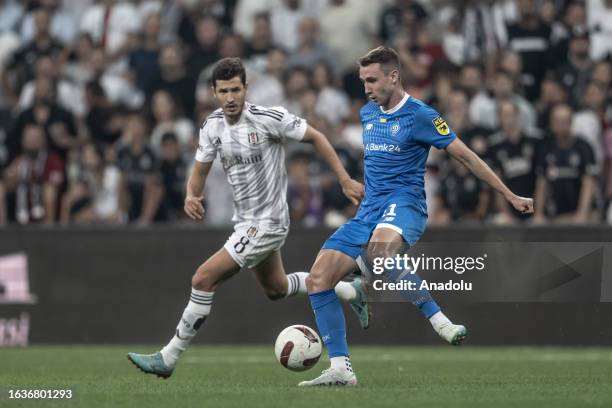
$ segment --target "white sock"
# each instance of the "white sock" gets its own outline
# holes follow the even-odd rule
[[[297,294],[307,294],[306,281],[308,274],[307,272],[297,272],[287,275],[288,284],[287,297],[293,296]],[[335,286],[335,291],[338,297],[345,301],[349,301],[353,299],[357,296],[357,292],[353,286],[347,282],[341,281]]]
[[[334,369],[344,371],[348,371],[352,372],[353,371],[352,366],[350,362],[350,358],[347,356],[341,356],[337,357],[331,357],[330,360],[331,364],[331,368]]]
[[[209,292],[192,289],[190,299],[185,309],[177,327],[175,336],[170,341],[160,352],[166,365],[171,368],[175,366],[180,355],[187,347],[196,334],[198,329],[210,313],[214,292]]]
[[[357,292],[355,288],[348,282],[340,281],[334,288],[336,295],[341,299],[345,301],[349,301],[353,299],[357,296]]]
[[[287,275],[288,287],[286,297],[293,296],[297,294],[307,294],[306,281],[308,274],[307,272],[295,272]]]
[[[440,311],[439,311],[433,315],[429,318],[429,320],[435,330],[439,330],[440,328],[453,323]]]

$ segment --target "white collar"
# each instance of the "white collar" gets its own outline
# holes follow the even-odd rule
[[[392,114],[396,112],[403,107],[403,106],[410,97],[409,93],[404,92],[404,95],[400,102],[395,106],[389,110],[385,111],[382,106],[379,106],[380,109],[382,113],[387,114]]]

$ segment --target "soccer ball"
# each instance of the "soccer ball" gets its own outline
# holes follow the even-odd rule
[[[309,369],[317,363],[322,353],[322,342],[318,334],[312,328],[302,325],[293,325],[284,329],[278,336],[275,343],[275,354],[277,359],[282,366],[292,371],[304,371]]]

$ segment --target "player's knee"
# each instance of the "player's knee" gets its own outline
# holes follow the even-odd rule
[[[282,299],[286,297],[286,290],[278,289],[274,288],[270,288],[265,290],[265,293],[269,300],[275,301],[276,300]]]
[[[205,291],[214,291],[216,284],[213,280],[211,276],[203,268],[199,268],[194,274],[192,278],[192,287],[195,289]]]
[[[321,273],[316,269],[313,268],[306,279],[306,286],[309,293],[315,293],[329,288],[331,284],[325,274]]]

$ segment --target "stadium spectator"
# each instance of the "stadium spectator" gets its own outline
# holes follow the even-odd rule
[[[453,87],[453,80],[450,73],[443,71],[439,71],[434,77],[432,81],[430,94],[427,99],[427,103],[438,111],[443,112],[447,110],[448,99]],[[468,101],[466,98],[466,104]]]
[[[446,53],[455,64],[460,65],[467,63],[483,63],[486,67],[487,74],[494,68],[495,58],[501,49],[505,46],[507,39],[506,24],[514,21],[516,12],[514,0],[495,1],[485,0],[483,1],[465,1],[461,2],[453,8],[449,8],[441,15],[448,14],[447,21],[442,21],[438,23],[445,31]]]
[[[600,167],[603,163],[604,155],[603,126],[605,126],[606,94],[606,90],[602,88],[592,81],[586,88],[582,100],[581,109],[577,111],[573,117],[572,124],[572,132],[577,136],[588,142],[595,155],[596,162]]]
[[[529,81],[523,81],[522,66],[522,62],[520,54],[516,52],[510,51],[505,51],[500,56],[499,69],[507,73],[512,80],[515,92],[516,93],[524,97],[525,93],[524,88],[525,83]]]
[[[334,56],[324,43],[320,42],[319,23],[313,17],[304,17],[299,24],[299,43],[296,50],[292,52],[287,63],[288,68],[291,69],[298,67],[312,70],[317,63],[322,62],[326,63],[332,67],[336,67]],[[334,75],[340,74],[335,68]]]
[[[293,225],[300,225],[310,227],[318,226],[322,225],[324,215],[323,206],[323,195],[321,189],[320,180],[317,172],[310,171],[310,167],[316,165],[311,154],[302,152],[296,152],[290,158],[287,166],[288,184],[287,201],[289,205],[291,221]]]
[[[324,218],[323,222],[326,227],[338,227],[356,214],[357,206],[353,205],[344,195],[341,188],[336,181],[333,171],[324,163],[320,163],[321,167],[320,173],[321,187],[323,196]],[[347,172],[353,179],[360,181],[363,179],[361,164],[356,157],[349,143],[341,137],[329,141],[333,144],[339,158]]]
[[[24,7],[19,1],[15,0],[0,0],[0,33],[13,32],[17,31],[19,24],[22,20],[24,13]]]
[[[161,140],[161,159],[160,170],[164,192],[161,207],[162,219],[166,221],[172,221],[185,218],[183,215],[185,188],[189,166],[177,137],[174,133],[169,132],[162,135]]]
[[[124,123],[124,115],[121,109],[113,105],[107,97],[105,92],[100,83],[96,81],[92,81],[87,84],[85,88],[85,95],[87,110],[85,117],[85,123],[90,137],[93,142],[97,144],[102,144],[106,146],[114,144],[120,137]]]
[[[117,224],[125,222],[125,212],[126,196],[125,187],[120,170],[114,165],[106,162],[103,148],[92,143],[87,143],[81,150],[81,161],[76,179],[72,180],[62,204],[61,223],[69,223],[73,222],[80,223]]]
[[[21,25],[21,37],[23,42],[29,42],[35,37],[36,29],[34,22],[36,11],[43,8],[48,14],[50,18],[50,32],[53,37],[58,39],[62,44],[68,44],[72,42],[77,32],[77,26],[71,15],[61,8],[61,0],[37,0],[35,8],[24,16]]]
[[[268,52],[273,48],[275,43],[272,38],[272,30],[270,20],[270,16],[267,14],[258,14],[255,18],[254,32],[252,38],[248,41],[246,43],[243,55],[247,59],[250,66],[260,72],[264,70],[266,65]]]
[[[22,111],[29,108],[33,105],[34,96],[36,88],[36,84],[42,81],[49,82],[55,89],[55,101],[60,106],[75,115],[82,115],[84,112],[84,96],[81,89],[74,83],[64,79],[60,76],[57,58],[47,55],[42,55],[36,61],[36,75],[34,79],[28,82],[22,87],[17,108]]]
[[[581,224],[595,222],[598,218],[598,213],[594,206],[594,197],[595,179],[598,173],[593,152],[589,144],[572,134],[571,127],[573,112],[569,106],[562,104],[554,107],[551,113],[550,126],[552,136],[544,141],[536,162],[536,170],[537,178],[535,196],[535,211],[534,220],[537,224],[549,221],[555,223],[570,223]]]
[[[161,184],[158,161],[155,154],[147,144],[147,127],[145,119],[141,115],[133,114],[128,119],[121,137],[122,148],[118,151],[118,164],[126,181],[130,204],[128,208],[128,221],[143,225],[147,225],[154,221],[161,202],[163,191]]]
[[[466,93],[471,104],[476,97],[481,97],[487,92],[484,86],[485,80],[483,69],[479,64],[466,64],[461,68],[459,78],[459,85]],[[470,105],[470,111],[472,108]]]
[[[555,67],[564,64],[567,58],[569,43],[573,31],[579,27],[587,27],[587,18],[585,5],[583,1],[572,1],[566,6],[562,19],[554,21],[551,25],[551,40],[552,46],[550,59],[551,63],[550,66]]]
[[[436,203],[434,212],[432,212],[432,222],[436,224],[446,224],[450,222],[473,223],[483,221],[486,214],[489,203],[489,189],[463,165],[456,160],[451,158],[445,164],[441,169],[440,184],[438,193],[435,199]]]
[[[492,82],[492,97],[484,93],[480,93],[472,99],[470,107],[470,119],[474,124],[493,131],[499,127],[499,120],[497,114],[497,105],[503,101],[512,101],[519,107],[521,128],[526,131],[534,131],[536,122],[536,115],[533,107],[526,99],[515,93],[514,85],[509,74],[503,70],[499,70],[495,75]]]
[[[160,70],[157,76],[151,82],[147,92],[147,96],[149,100],[156,91],[161,90],[166,90],[179,102],[185,113],[188,118],[192,118],[194,113],[195,103],[195,98],[196,80],[190,73],[185,65],[183,50],[179,43],[170,43],[162,46],[159,56],[159,62]]]
[[[336,126],[349,115],[350,107],[348,98],[341,90],[334,86],[334,80],[332,68],[325,63],[321,62],[314,66],[311,77],[311,83],[317,93],[316,113],[320,116],[326,119],[331,125]]]
[[[592,81],[610,94],[610,86],[612,83],[612,61],[602,61],[595,63],[592,73]]]
[[[11,112],[7,110],[0,108],[0,172],[5,168],[8,162],[12,152],[13,154],[16,150],[15,146],[10,146],[9,143],[10,139],[9,139],[11,127],[13,126]],[[13,151],[10,151],[11,147],[13,147]]]
[[[348,117],[345,120],[342,127],[338,131],[340,136],[339,139],[351,150],[353,158],[360,158],[363,152],[362,125],[359,114],[360,110],[363,105],[363,101],[360,99],[352,99],[350,102],[350,109]]]
[[[254,104],[267,107],[284,105],[285,99],[283,85],[283,77],[285,70],[287,57],[285,52],[278,48],[273,48],[268,51],[265,72],[260,76],[252,75],[256,78],[250,84],[248,90],[248,100]]]
[[[300,21],[306,16],[302,6],[303,0],[280,0],[279,4],[270,10],[270,22],[273,39],[275,44],[285,49],[290,53],[296,50],[298,43],[298,29]],[[253,35],[257,34],[257,20],[256,18]]]
[[[380,14],[380,20],[378,26],[379,30],[378,35],[383,43],[391,40],[402,30],[402,26],[405,18],[404,13],[409,13],[411,21],[425,21],[428,15],[424,7],[417,0],[395,0],[384,8]]]
[[[279,4],[280,0],[262,0],[258,1],[244,0],[238,0],[235,9],[234,18],[232,28],[235,33],[239,34],[244,38],[248,40],[252,37],[254,31],[255,17],[261,14],[269,13],[273,8]]]
[[[19,91],[24,84],[35,77],[35,67],[32,62],[37,60],[39,56],[44,55],[58,56],[62,50],[62,45],[51,35],[50,28],[50,18],[48,12],[43,9],[39,9],[35,12],[34,19],[34,23],[36,27],[36,34],[33,40],[25,44],[12,55],[7,62],[5,69],[1,71],[3,91],[8,100],[14,105],[17,103]]]
[[[83,93],[86,84],[103,73],[105,61],[104,53],[102,49],[95,46],[90,36],[84,33],[78,35],[75,41],[71,44],[67,46],[58,62],[59,68],[62,76],[75,85],[82,89]]]
[[[356,0],[330,0],[329,10],[320,18],[321,37],[336,57],[336,63],[342,73],[356,70],[355,62],[360,56],[365,54],[371,47],[374,37],[377,32],[378,12],[382,5],[382,2],[364,2]]]
[[[519,15],[516,23],[508,25],[507,29],[508,37],[508,45],[510,50],[517,52],[521,55],[523,68],[522,83],[525,89],[525,95],[527,99],[533,100],[538,97],[540,89],[540,83],[548,67],[548,58],[551,48],[551,28],[543,22],[538,14],[537,4],[535,0],[517,0],[518,13]]]
[[[578,26],[573,29],[569,45],[566,62],[558,68],[557,73],[565,87],[569,90],[570,102],[572,108],[576,109],[579,105],[583,94],[587,84],[590,79],[593,65],[589,55],[590,42],[588,32],[584,26]]]
[[[42,127],[46,136],[46,146],[51,150],[58,154],[64,162],[69,150],[74,147],[78,146],[83,141],[84,135],[77,134],[77,127],[73,115],[62,107],[58,105],[54,83],[49,78],[42,78],[36,81],[33,103],[31,107],[21,112],[16,119],[13,136],[14,140],[19,140],[27,125],[34,124]]]
[[[284,80],[285,99],[285,105],[288,110],[299,116],[302,116],[302,108],[300,102],[302,95],[310,88],[309,73],[303,69],[296,69],[286,72]]]
[[[196,45],[192,47],[188,61],[190,70],[193,76],[197,77],[203,69],[209,66],[219,59],[219,50],[218,45],[220,38],[220,29],[218,20],[211,16],[203,16],[196,22]]]
[[[541,84],[541,90],[539,98],[535,101],[534,105],[537,117],[536,123],[537,128],[542,129],[546,129],[550,121],[550,111],[555,105],[568,102],[568,91],[554,75],[550,74],[544,78]]]
[[[593,31],[592,42],[592,46],[590,52],[591,57],[596,61],[612,56],[612,0],[588,0],[587,5],[588,26]]]
[[[22,152],[7,168],[4,173],[4,181],[10,209],[9,219],[14,220],[21,224],[38,223],[52,224],[57,220],[58,206],[60,198],[60,190],[65,178],[64,164],[60,156],[47,148],[44,130],[40,125],[28,124],[23,129],[21,148]]]
[[[160,41],[161,17],[157,14],[149,14],[144,20],[142,32],[138,37],[137,44],[128,54],[128,60],[129,66],[135,77],[135,84],[140,90],[145,91],[148,89],[160,69],[158,63],[161,44]]]
[[[172,133],[177,140],[178,145],[181,152],[186,152],[193,146],[194,132],[194,127],[192,121],[183,116],[181,108],[176,102],[170,93],[164,90],[159,90],[153,94],[151,104],[151,110],[153,118],[153,129],[151,135],[150,145],[158,155],[162,150],[161,148],[163,136],[168,133]]]
[[[447,102],[445,109],[439,110],[443,112],[447,122],[453,130],[462,140],[469,147],[479,155],[484,155],[489,143],[489,130],[472,124],[469,115],[469,107],[467,95],[463,90],[458,88],[450,91],[445,98]]]
[[[431,80],[431,68],[435,62],[441,58],[443,53],[441,48],[431,45],[428,32],[425,27],[417,25],[409,34],[405,32],[398,34],[395,38],[392,44],[398,51],[402,65],[402,80],[405,88],[408,93],[420,99],[425,99]]]
[[[520,126],[518,107],[512,101],[503,101],[498,106],[498,113],[501,125],[501,131],[491,136],[491,144],[485,155],[490,166],[495,170],[502,180],[512,191],[521,196],[532,197],[535,189],[536,178],[534,164],[537,154],[540,140],[526,135]],[[519,220],[528,218],[507,205],[501,194],[494,193],[495,207],[498,213],[494,221],[500,223],[514,223]]]
[[[84,13],[80,22],[80,31],[88,33],[96,44],[100,46],[109,55],[120,54],[128,44],[130,35],[135,34],[140,28],[141,21],[138,12],[131,2],[125,2],[114,0],[102,0],[90,6]]]
[[[4,181],[0,180],[0,226],[2,226],[6,225],[7,221],[6,206],[6,193],[4,185]]]

